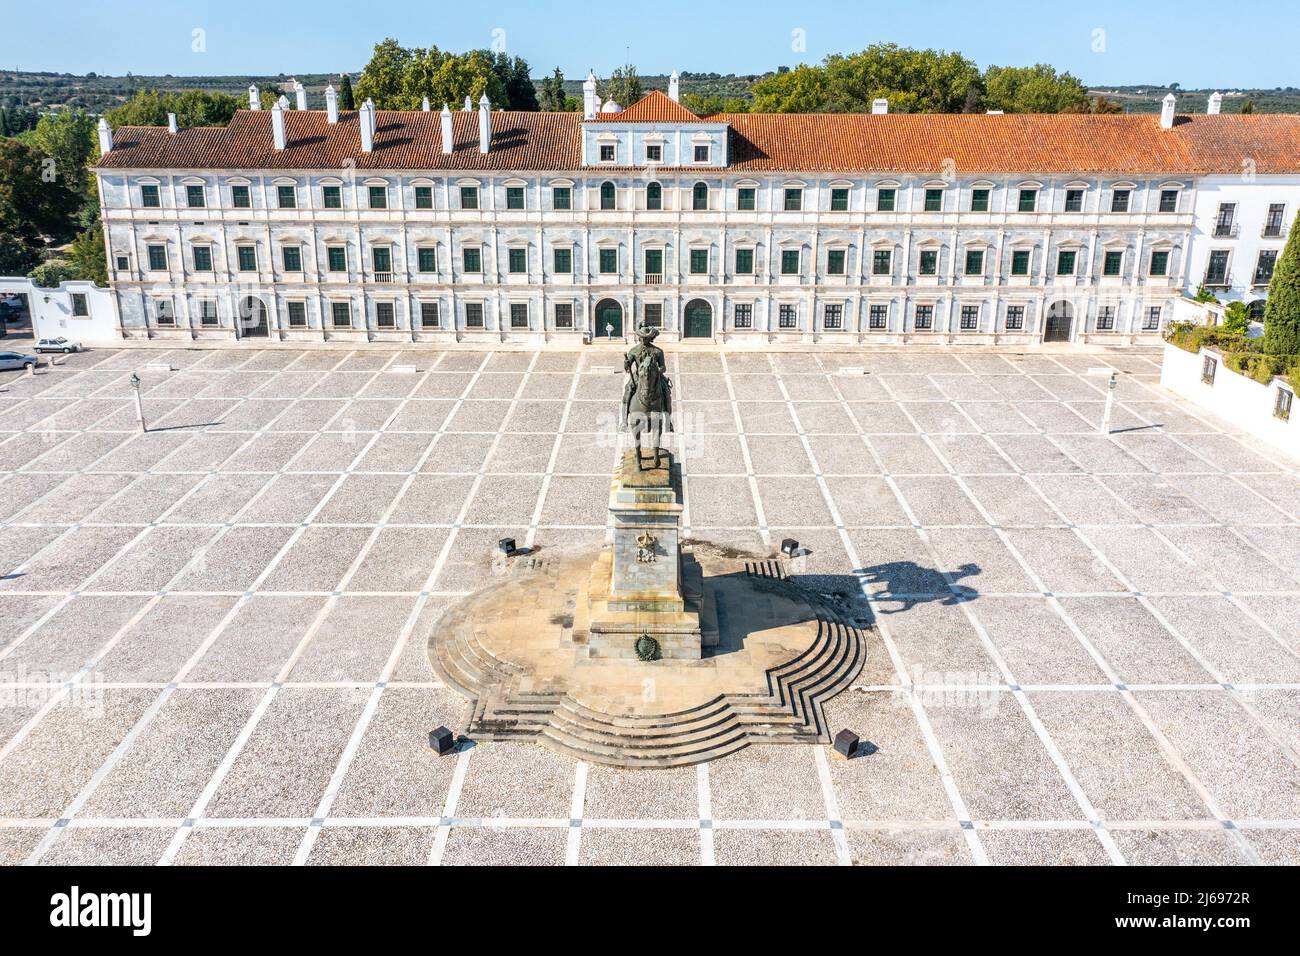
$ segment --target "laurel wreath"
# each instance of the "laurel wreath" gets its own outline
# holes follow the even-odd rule
[[[659,643],[656,639],[644,633],[635,643],[635,650],[638,657],[641,661],[647,662],[660,659],[661,655],[661,651]]]

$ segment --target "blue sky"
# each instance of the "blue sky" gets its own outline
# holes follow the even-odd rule
[[[1072,72],[1091,85],[1180,82],[1184,87],[1268,87],[1300,85],[1292,41],[1300,34],[1300,4],[1289,2],[1146,2],[1099,0],[1066,6],[1027,2],[878,1],[656,0],[618,4],[444,0],[385,0],[369,3],[334,0],[233,0],[186,2],[122,0],[63,0],[56,5],[21,0],[3,0],[0,67],[77,73],[212,74],[323,72],[361,67],[375,42],[391,35],[407,45],[461,50],[503,42],[509,53],[525,56],[537,76],[559,65],[572,78],[591,68],[604,75],[628,55],[644,74],[674,69],[754,74],[785,64],[820,61],[827,53],[855,51],[875,41],[960,50],[980,64],[1020,65],[1043,61]],[[203,30],[204,51],[195,51],[194,30]]]

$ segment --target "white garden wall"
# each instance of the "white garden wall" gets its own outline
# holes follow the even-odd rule
[[[121,344],[122,338],[114,294],[111,289],[100,287],[89,281],[81,280],[65,281],[56,289],[42,288],[26,277],[0,277],[0,289],[6,294],[26,294],[35,338],[60,336],[79,341],[86,346]],[[73,294],[85,295],[86,315],[76,315],[73,302]]]

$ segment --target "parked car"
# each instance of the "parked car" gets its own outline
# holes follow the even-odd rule
[[[26,355],[15,352],[0,352],[0,370],[12,370],[33,368],[39,363],[36,355]]]
[[[81,351],[83,346],[77,341],[60,336],[58,337],[42,338],[35,344],[35,351],[39,353],[50,352],[72,353]]]

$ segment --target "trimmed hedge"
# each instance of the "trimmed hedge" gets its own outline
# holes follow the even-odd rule
[[[1218,326],[1209,326],[1191,322],[1171,323],[1165,330],[1164,339],[1171,344],[1195,355],[1202,347],[1211,347],[1223,353],[1224,361],[1229,368],[1262,384],[1268,385],[1276,375],[1287,377],[1293,389],[1300,392],[1300,354],[1274,355],[1261,351],[1261,341],[1230,332]]]

